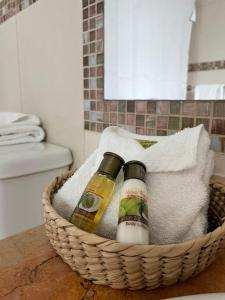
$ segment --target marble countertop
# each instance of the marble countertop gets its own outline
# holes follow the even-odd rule
[[[219,258],[205,271],[196,277],[172,286],[151,291],[142,290],[140,291],[114,290],[108,287],[96,285],[86,280],[81,279],[78,275],[69,268],[55,252],[49,243],[45,233],[44,226],[40,226],[25,232],[0,241],[0,299],[9,300],[28,300],[32,299],[51,300],[103,300],[114,299],[123,300],[127,299],[131,300],[136,299],[163,299],[171,297],[203,293],[225,292],[225,250]]]

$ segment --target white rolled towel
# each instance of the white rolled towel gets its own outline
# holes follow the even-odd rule
[[[96,171],[103,156],[104,152],[111,151],[116,153],[121,156],[127,161],[137,159],[143,162],[147,167],[147,184],[149,197],[148,206],[149,207],[150,239],[151,243],[158,244],[163,244],[176,243],[197,237],[206,232],[207,226],[207,213],[209,201],[208,184],[213,168],[213,154],[209,149],[209,137],[203,126],[200,125],[194,128],[188,128],[174,135],[166,137],[149,136],[142,136],[133,134],[118,127],[109,127],[102,134],[98,148],[89,158],[85,163],[64,185],[55,196],[53,204],[62,216],[68,218],[71,214],[92,174]],[[114,194],[98,228],[97,234],[114,239],[116,235],[117,222],[121,187],[123,183],[123,175],[121,171],[117,179],[117,183]],[[158,141],[155,145],[145,149],[139,144],[138,139],[154,141]]]
[[[40,120],[37,116],[33,115],[25,114],[14,112],[0,112],[0,146],[7,145],[38,142],[42,141],[45,137],[45,133],[43,129],[39,125],[41,124]]]

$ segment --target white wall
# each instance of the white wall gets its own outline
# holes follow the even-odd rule
[[[18,53],[18,49],[16,29],[16,18],[11,18],[7,21],[0,25],[0,110],[10,111],[12,110],[19,111],[21,110],[20,91],[19,76]]]
[[[64,1],[56,0],[39,0],[39,1],[7,21],[0,28],[0,110],[8,110],[21,111],[27,113],[33,113],[39,115],[47,132],[47,138],[48,142],[64,145],[72,149],[75,160],[75,165],[78,166],[83,162],[85,153],[84,144],[83,115],[82,44],[82,1],[66,0],[66,6]]]

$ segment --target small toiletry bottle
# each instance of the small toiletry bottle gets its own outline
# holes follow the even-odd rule
[[[124,162],[122,158],[116,154],[111,152],[106,152],[102,161],[96,173],[92,177],[86,187],[71,217],[70,221],[76,226],[86,231],[91,232],[95,232],[96,228],[100,221],[109,202],[114,190],[116,178]]]
[[[146,172],[146,168],[144,164],[138,161],[128,161],[124,166],[124,183],[121,192],[121,198],[120,202],[118,223],[117,232],[117,240],[121,242],[129,243],[142,244],[148,244],[149,242],[148,212],[147,199],[147,191],[145,182]]]

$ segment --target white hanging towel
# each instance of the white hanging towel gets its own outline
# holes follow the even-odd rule
[[[195,100],[221,100],[225,99],[225,85],[223,84],[206,84],[204,85],[196,85],[194,94],[195,96]]]
[[[187,82],[189,49],[192,25],[195,20],[195,0],[109,0],[105,0],[105,22],[104,26],[105,36],[105,60],[104,64],[105,80],[104,87],[105,99],[127,99],[131,100],[146,99],[186,99]]]
[[[84,164],[62,187],[55,196],[53,204],[62,216],[69,218],[73,210],[80,198],[92,174],[96,171],[103,156],[104,152],[111,151],[116,153],[121,156],[127,161],[135,159],[143,161],[147,167],[148,172],[147,177],[147,184],[149,196],[148,207],[149,205],[150,237],[151,243],[160,244],[175,243],[184,241],[199,236],[205,232],[207,227],[207,212],[209,200],[208,185],[210,177],[213,171],[213,152],[209,150],[209,139],[208,134],[201,124],[198,127],[186,129],[174,135],[166,137],[152,137],[135,135],[118,127],[110,127],[105,130],[101,137],[98,149],[94,152]],[[98,228],[98,234],[110,238],[115,238],[117,225],[120,193],[123,182],[123,172],[121,171],[118,176],[116,182],[116,186],[114,194]],[[158,143],[145,150],[136,139],[142,139],[156,141]]]

